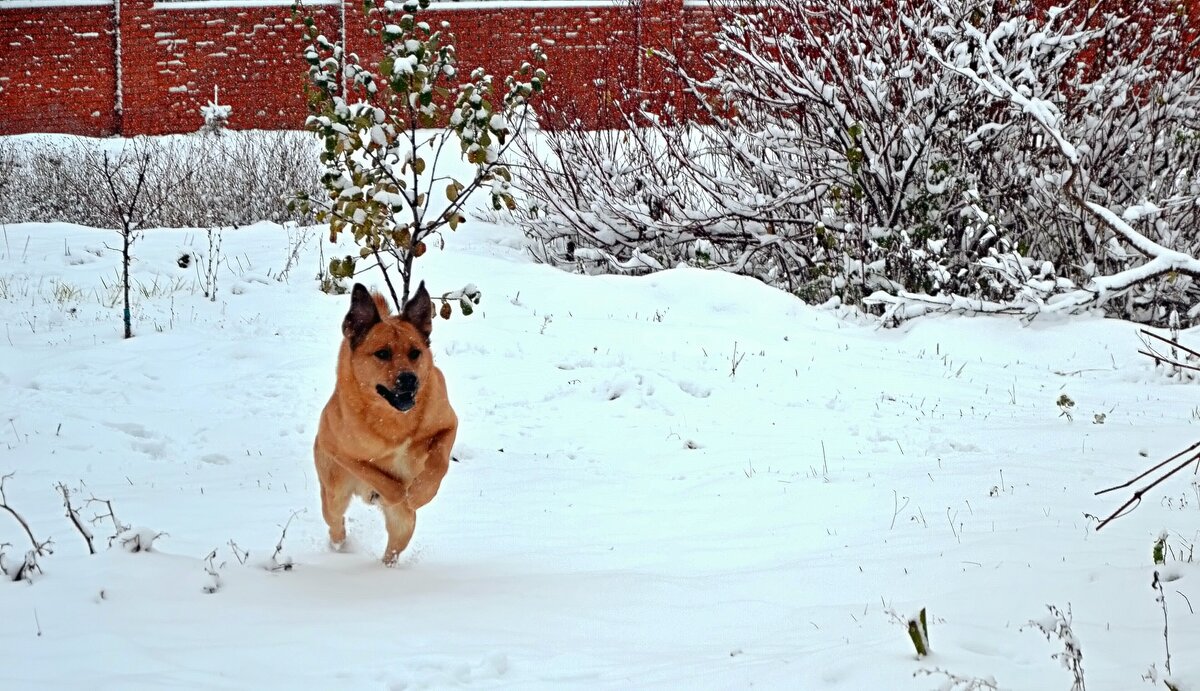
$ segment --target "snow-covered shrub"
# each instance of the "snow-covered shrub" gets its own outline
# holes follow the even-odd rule
[[[390,0],[377,7],[368,2],[363,8],[378,54],[365,59],[345,51],[342,43],[328,40],[312,16],[303,19],[310,44],[303,53],[309,65],[310,116],[306,127],[321,137],[322,193],[301,195],[301,208],[316,210],[317,221],[330,223],[331,241],[345,230],[353,235],[363,258],[372,257],[381,270],[398,308],[408,301],[414,261],[446,227],[455,230],[465,219],[463,208],[470,195],[481,189],[489,190],[494,208],[516,206],[510,192],[511,174],[503,159],[531,99],[548,81],[544,69],[527,62],[500,84],[480,67],[464,78],[457,72],[456,39],[445,21],[435,28],[420,18],[430,0]],[[455,136],[465,159],[476,167],[473,178],[462,182],[438,172],[442,149]],[[479,294],[464,290],[442,295],[442,316],[450,316],[449,299],[458,299],[464,313],[469,313]],[[531,46],[533,63],[545,61],[538,45]],[[392,285],[391,269],[400,274],[400,292]]]
[[[203,122],[199,131],[204,134],[219,135],[223,134],[228,124],[229,119],[232,114],[232,106],[219,103],[219,95],[218,88],[214,86],[213,99],[200,108],[200,112]]]
[[[718,9],[719,27],[702,76],[661,52],[693,97],[702,118],[632,112],[623,131],[591,135],[569,127],[544,133],[524,146],[532,164],[517,180],[527,199],[517,215],[541,261],[588,271],[648,271],[684,263],[750,274],[809,299],[859,303],[872,294],[898,318],[938,308],[1027,313],[1040,311],[1066,292],[1073,308],[1091,304],[1076,294],[1095,278],[1141,264],[1146,254],[1079,203],[1078,196],[1109,206],[1162,245],[1190,252],[1197,241],[1194,169],[1200,99],[1195,61],[1182,49],[1187,19],[1165,0],[1142,5],[1134,18],[1123,14],[1128,4],[1109,0],[1045,10],[1040,3],[920,0],[816,5],[798,0],[740,0]],[[1153,322],[1197,304],[1200,292],[1177,273],[1142,285],[1111,307],[1132,318]],[[1058,139],[1076,142],[1079,160],[1068,162]],[[1049,133],[1035,115],[1052,111],[1057,134]],[[1031,107],[1022,107],[1002,92],[1005,83]]]
[[[177,220],[187,222],[164,224],[173,226],[200,227],[245,225],[259,221],[313,223],[312,215],[295,208],[292,203],[298,190],[313,195],[320,187],[321,168],[315,158],[320,145],[310,133],[294,131],[225,131],[222,136],[205,138],[199,160],[202,167],[194,185],[181,202],[182,207],[190,210]]]
[[[124,551],[132,553],[154,552],[154,544],[159,538],[163,537],[165,533],[144,527],[134,527],[117,536],[117,542]]]
[[[84,185],[85,162],[111,151],[137,146],[152,157],[151,171],[185,167],[198,170],[187,185],[178,186],[170,203],[147,216],[145,227],[200,227],[245,225],[262,221],[311,223],[311,216],[288,207],[298,189],[315,193],[319,186],[318,144],[311,134],[300,132],[229,131],[220,138],[191,135],[182,137],[138,138],[119,143],[81,138],[0,139],[0,223],[67,221],[97,227],[109,227],[111,220],[89,208],[72,190]]]
[[[976,27],[969,16],[955,17],[958,37],[935,55],[940,65],[978,91],[984,107],[1006,109],[992,120],[1008,124],[1006,131],[975,132],[975,136],[995,138],[1008,163],[994,167],[1001,184],[1027,190],[1014,220],[1023,254],[1037,258],[1044,274],[1022,284],[1027,287],[1046,277],[1058,276],[1052,289],[1044,283],[1044,298],[1026,304],[1027,311],[1070,310],[1095,304],[1106,305],[1113,314],[1159,325],[1193,323],[1200,310],[1200,292],[1194,282],[1200,267],[1192,258],[1200,249],[1197,202],[1200,194],[1196,165],[1200,153],[1200,65],[1193,50],[1185,48],[1194,32],[1188,17],[1170,0],[1153,0],[1130,10],[1120,2],[1099,2],[1007,17],[993,27]]]

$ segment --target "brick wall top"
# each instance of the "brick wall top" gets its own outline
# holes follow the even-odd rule
[[[116,0],[0,0],[0,10],[43,8],[61,8],[87,6],[112,6]]]
[[[214,98],[233,108],[229,125],[239,128],[301,128],[307,113],[304,93],[307,68],[300,55],[306,44],[290,0],[118,0],[0,0],[0,113],[0,134],[50,130],[83,134],[153,134],[194,131],[202,124],[200,108]],[[527,46],[539,42],[547,54],[552,81],[545,97],[592,127],[616,124],[614,105],[626,93],[648,98],[667,87],[662,74],[650,66],[641,45],[665,45],[682,20],[682,0],[474,0],[436,1],[425,14],[426,21],[448,21],[458,40],[460,71],[482,66],[502,78],[527,58]],[[331,37],[348,31],[348,49],[368,56],[372,50],[363,29],[360,6],[355,0],[309,0],[304,5]],[[343,1],[349,28],[341,27]]]

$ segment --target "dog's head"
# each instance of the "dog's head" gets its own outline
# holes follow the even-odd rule
[[[361,387],[372,391],[398,411],[406,412],[415,407],[422,381],[427,381],[433,367],[429,350],[433,308],[430,296],[422,282],[399,316],[391,315],[385,298],[378,294],[372,295],[362,284],[355,284],[352,292],[351,307],[343,321],[342,329],[350,350],[350,363],[354,378]]]

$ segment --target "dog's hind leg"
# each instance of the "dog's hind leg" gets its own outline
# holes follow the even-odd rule
[[[400,554],[408,545],[411,540],[415,527],[416,511],[402,503],[383,506],[388,537],[387,547],[383,559],[384,563],[390,566],[395,564]]]

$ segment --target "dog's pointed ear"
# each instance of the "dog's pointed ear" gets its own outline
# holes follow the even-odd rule
[[[419,285],[416,292],[403,308],[402,318],[414,326],[425,338],[428,343],[431,334],[433,309],[432,301],[423,281]]]
[[[365,287],[357,283],[353,286],[350,309],[343,321],[342,330],[345,337],[349,340],[352,350],[357,348],[362,342],[372,327],[382,321],[375,301]]]

